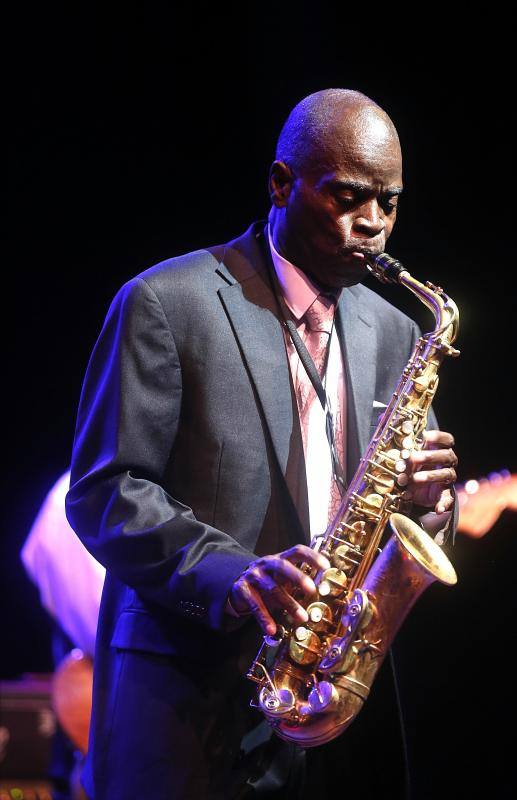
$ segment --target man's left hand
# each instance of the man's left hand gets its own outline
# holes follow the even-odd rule
[[[425,444],[421,451],[414,451],[408,460],[408,475],[410,479],[407,488],[411,495],[414,504],[433,509],[437,514],[452,510],[454,499],[450,487],[457,479],[455,468],[458,462],[457,456],[453,450],[454,438],[450,433],[438,430],[424,431]]]

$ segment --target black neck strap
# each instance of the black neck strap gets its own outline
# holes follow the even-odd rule
[[[305,344],[300,336],[292,319],[284,319],[285,323],[302,364],[315,390],[324,411],[326,411],[328,404],[327,397],[320,375],[312,358]],[[323,373],[325,373],[328,362],[330,347],[331,331],[328,344],[326,349]]]
[[[334,431],[334,422],[327,395],[317,368],[305,344],[297,331],[295,323],[288,315],[280,299],[278,287],[278,281],[267,237],[267,225],[264,234],[264,248],[269,269],[269,276],[274,296],[281,316],[287,329],[302,364],[315,390],[326,417],[326,434],[330,449],[334,477],[342,494],[345,488],[345,472],[337,454]],[[329,358],[331,338],[334,328],[333,324],[325,356],[323,374],[325,374]],[[335,312],[337,314],[337,302]]]

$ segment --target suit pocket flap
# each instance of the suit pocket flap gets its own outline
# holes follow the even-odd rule
[[[166,655],[172,655],[178,653],[178,648],[171,640],[171,633],[161,621],[143,611],[136,609],[126,609],[119,615],[111,642],[111,646],[116,648],[141,651]]]

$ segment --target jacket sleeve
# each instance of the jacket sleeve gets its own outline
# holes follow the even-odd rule
[[[173,336],[158,298],[144,279],[136,277],[121,289],[112,303],[89,362],[80,399],[72,460],[70,490],[66,499],[66,511],[69,522],[92,555],[120,580],[137,591],[142,598],[179,613],[194,609],[199,620],[214,630],[227,629],[226,600],[232,584],[244,569],[256,556],[239,545],[234,538],[196,519],[191,509],[166,493],[161,482],[177,433],[182,397],[182,380],[180,364]]]

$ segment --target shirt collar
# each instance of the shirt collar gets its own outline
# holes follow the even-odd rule
[[[312,304],[320,292],[303,272],[293,264],[278,253],[274,246],[272,239],[270,225],[268,225],[268,238],[274,267],[286,304],[297,320],[301,319]]]

